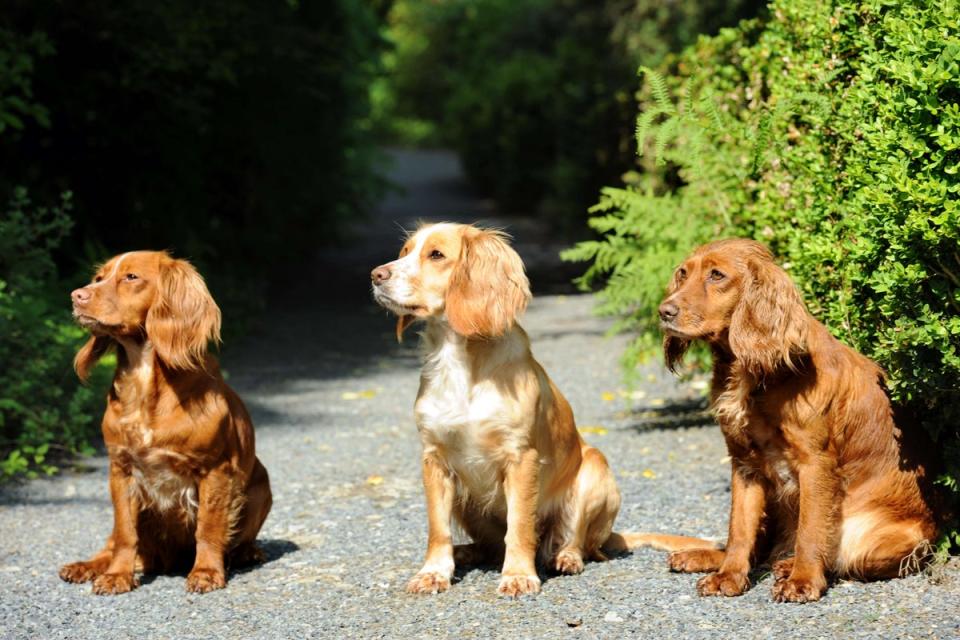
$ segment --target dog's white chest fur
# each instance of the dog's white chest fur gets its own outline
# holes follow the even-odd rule
[[[192,478],[177,471],[176,465],[182,462],[179,454],[163,449],[152,449],[148,453],[135,458],[132,470],[132,474],[140,500],[141,508],[153,508],[159,511],[177,510],[182,512],[188,521],[195,520],[198,506],[197,495],[197,488]]]
[[[181,512],[188,522],[195,520],[198,506],[197,487],[192,475],[188,473],[189,463],[187,457],[174,451],[149,445],[149,437],[140,437],[150,431],[146,428],[136,428],[140,425],[128,425],[127,446],[119,445],[111,450],[111,455],[129,469],[131,479],[130,490],[137,497],[140,510],[152,509],[162,512],[173,510]]]
[[[118,419],[127,445],[118,447],[116,454],[129,468],[132,480],[130,489],[137,497],[141,509],[153,509],[163,512],[174,510],[180,511],[188,522],[195,521],[198,505],[196,484],[192,476],[184,471],[190,466],[187,457],[177,452],[154,445],[154,431],[147,422],[147,412],[139,401],[145,394],[141,391],[132,393],[136,386],[147,387],[153,375],[152,362],[152,346],[148,343],[142,346],[127,346],[130,367],[122,385],[116,390],[125,408]]]
[[[421,391],[415,406],[415,416],[425,450],[437,452],[456,476],[461,490],[474,499],[491,505],[502,498],[502,464],[518,454],[523,445],[521,440],[524,429],[518,428],[518,403],[507,401],[494,379],[475,379],[465,341],[454,333],[429,328],[424,335],[424,365],[421,381]],[[504,357],[510,357],[511,344],[504,344]]]

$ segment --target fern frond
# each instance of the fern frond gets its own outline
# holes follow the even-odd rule
[[[645,75],[656,103],[657,107],[667,113],[674,114],[676,110],[669,96],[669,91],[664,77],[657,71],[648,67],[642,66],[640,72]]]
[[[666,115],[669,113],[657,107],[654,107],[641,113],[638,117],[636,122],[635,137],[637,148],[637,155],[643,157],[645,143],[650,131],[653,127],[654,120],[661,115]]]

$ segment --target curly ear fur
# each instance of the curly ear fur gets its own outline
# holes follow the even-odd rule
[[[773,371],[782,364],[794,369],[793,357],[807,352],[807,329],[810,318],[797,288],[788,275],[769,258],[751,257],[747,262],[749,276],[745,283],[738,303],[731,317],[728,336],[731,350],[747,371],[759,376],[764,373]]]
[[[692,341],[674,336],[665,333],[663,337],[663,341],[662,345],[665,363],[668,369],[673,373],[677,373],[677,369],[682,362],[682,360]],[[668,286],[664,300],[669,299],[677,290],[680,286],[680,280],[675,272]]]
[[[403,342],[403,334],[407,327],[411,325],[415,321],[415,317],[412,315],[402,315],[398,317],[396,328],[396,336],[398,344]]]
[[[113,345],[113,341],[109,337],[103,336],[91,336],[88,340],[77,353],[74,359],[74,368],[78,376],[82,382],[86,382],[89,377],[90,371],[109,349]]]
[[[198,369],[203,368],[209,341],[220,342],[221,312],[209,292],[202,277],[188,262],[179,259],[167,258],[162,262],[158,296],[148,313],[145,325],[147,337],[153,345],[158,356],[169,366],[178,369]]]
[[[528,280],[520,256],[508,245],[506,233],[494,230],[473,230],[464,237],[459,261],[452,276],[446,296],[445,307],[447,319],[451,326],[458,334],[469,337],[496,337],[502,335],[511,328],[519,315],[523,313],[531,297]]]
[[[673,373],[677,373],[677,368],[682,362],[683,358],[692,341],[673,336],[665,335],[663,339],[663,350],[665,362],[668,369]]]

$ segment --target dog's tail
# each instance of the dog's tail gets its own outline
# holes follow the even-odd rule
[[[623,553],[637,548],[648,547],[671,552],[698,549],[715,549],[719,548],[718,544],[709,540],[692,537],[668,534],[646,533],[625,533],[612,532],[602,548],[603,552],[616,553]]]

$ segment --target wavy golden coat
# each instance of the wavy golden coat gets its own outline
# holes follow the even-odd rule
[[[423,447],[422,468],[427,504],[429,534],[425,564],[406,586],[412,593],[434,593],[448,589],[456,564],[503,559],[499,593],[509,596],[537,593],[541,585],[535,564],[537,554],[551,569],[564,573],[579,573],[587,559],[604,559],[603,550],[623,550],[643,541],[611,532],[621,502],[615,479],[603,455],[580,438],[569,404],[532,355],[528,337],[517,321],[531,297],[522,262],[501,232],[466,225],[440,224],[423,226],[405,242],[398,259],[372,270],[374,299],[398,315],[398,336],[413,319],[427,322],[422,334],[423,368],[414,412]],[[453,546],[451,528],[454,519],[473,540],[471,544]]]
[[[205,592],[226,586],[225,560],[241,565],[261,558],[253,542],[272,505],[267,472],[255,455],[253,425],[241,400],[224,382],[215,359],[207,351],[209,341],[219,341],[221,315],[202,278],[188,262],[174,259],[165,253],[141,251],[116,256],[99,268],[92,283],[71,293],[75,318],[93,334],[74,359],[77,374],[85,380],[92,366],[111,348],[117,348],[117,365],[101,427],[110,459],[109,481],[114,510],[113,530],[104,548],[88,560],[64,565],[59,575],[68,582],[92,582],[96,594],[119,594],[137,587],[135,569],[154,573],[192,566],[186,584],[188,591]]]
[[[875,363],[839,341],[806,310],[797,288],[763,245],[749,240],[727,239],[700,246],[676,271],[660,311],[667,365],[674,370],[693,340],[707,341],[713,352],[712,404],[732,458],[732,499],[727,550],[689,550],[672,554],[669,566],[678,571],[711,572],[697,583],[700,595],[740,595],[747,587],[751,561],[764,550],[770,554],[776,579],[772,594],[777,601],[807,602],[820,599],[826,588],[828,574],[863,579],[894,577],[917,564],[910,558],[937,534],[932,509],[921,489],[927,471],[902,446],[904,424],[898,425],[884,387],[884,373]]]

